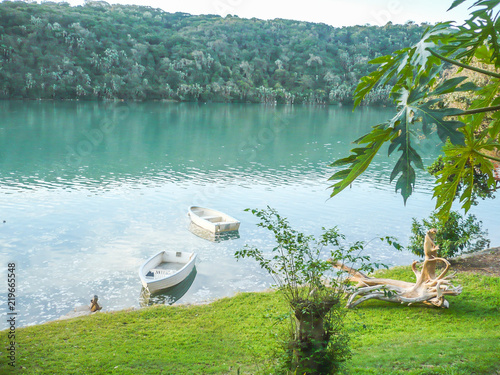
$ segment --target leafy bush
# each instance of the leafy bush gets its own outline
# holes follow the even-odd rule
[[[426,233],[430,228],[437,228],[437,233],[435,242],[440,248],[438,251],[438,256],[443,257],[451,257],[456,256],[462,253],[470,253],[485,249],[489,246],[490,242],[486,237],[488,233],[482,230],[482,222],[477,220],[474,215],[469,215],[464,219],[461,214],[455,211],[451,211],[448,220],[444,221],[439,218],[437,212],[433,212],[428,220],[423,219],[421,223],[414,218],[412,224],[412,234],[408,248],[411,252],[423,258],[424,254],[423,246]]]
[[[290,338],[286,338],[285,359],[283,366],[286,372],[290,370],[299,374],[329,374],[336,373],[343,362],[350,358],[350,351],[348,347],[348,336],[343,324],[345,287],[347,282],[341,271],[333,270],[331,264],[338,262],[349,266],[357,262],[356,268],[370,273],[377,264],[368,264],[369,257],[359,255],[363,249],[363,242],[357,242],[347,248],[342,245],[344,237],[336,228],[328,229],[323,228],[323,233],[318,240],[292,229],[285,218],[281,217],[276,210],[269,207],[265,210],[251,210],[261,221],[257,225],[273,232],[277,245],[268,253],[248,245],[234,254],[236,258],[253,258],[273,277],[290,308],[291,325]],[[328,247],[328,252],[323,250]]]

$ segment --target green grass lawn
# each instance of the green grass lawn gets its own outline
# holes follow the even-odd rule
[[[492,375],[500,374],[500,278],[482,276],[473,274],[458,274],[454,283],[463,285],[464,290],[460,296],[449,297],[450,309],[442,309],[420,305],[406,306],[379,301],[370,301],[360,305],[350,315],[351,322],[350,326],[354,328],[357,321],[358,328],[353,331],[351,345],[353,356],[347,367],[350,374],[484,374]],[[385,272],[384,277],[412,281],[413,273],[406,267]]]
[[[271,373],[272,355],[279,347],[274,335],[282,329],[276,318],[287,311],[278,293],[246,293],[205,305],[173,307],[160,306],[134,311],[95,314],[91,316],[17,329],[17,373],[8,366],[7,350],[8,346],[7,331],[0,332],[0,374],[18,373],[23,374],[238,374]],[[500,278],[469,274],[459,274],[455,282],[465,287],[463,293],[456,297],[449,297],[450,309],[441,309],[419,305],[406,306],[374,301],[365,302],[349,313],[347,323],[351,336],[352,359],[346,364],[345,374],[500,374]],[[384,277],[412,280],[413,274],[408,266],[384,272]]]

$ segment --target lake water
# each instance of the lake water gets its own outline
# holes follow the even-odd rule
[[[88,304],[95,293],[106,311],[154,303],[196,303],[234,294],[239,291],[257,291],[269,287],[273,282],[252,260],[236,261],[233,253],[247,244],[270,250],[275,245],[270,234],[256,226],[257,219],[243,209],[274,207],[297,229],[309,234],[319,235],[322,227],[338,226],[349,242],[368,241],[380,236],[393,235],[406,245],[410,234],[411,218],[426,218],[433,209],[431,178],[420,174],[415,192],[406,205],[388,182],[391,166],[384,154],[377,158],[368,173],[337,197],[329,199],[328,178],[333,172],[328,166],[332,161],[348,154],[352,141],[392,115],[392,110],[385,108],[362,108],[353,113],[349,107],[329,107],[156,103],[13,102],[0,102],[0,264],[3,283],[0,311],[6,312],[6,275],[8,262],[16,263],[16,300],[18,326],[40,323],[57,318],[77,305]],[[171,295],[144,297],[137,271],[143,261],[160,250],[195,251],[198,255],[196,270],[185,285]],[[241,221],[239,235],[224,241],[209,241],[190,232],[187,211],[190,205],[208,206],[230,214]],[[498,199],[483,202],[472,210],[489,231],[493,247],[500,244],[498,216],[500,203]],[[415,257],[407,252],[398,252],[373,240],[364,251],[375,260],[391,265],[409,264]],[[429,164],[436,155],[438,145],[421,149],[427,157],[424,162]],[[8,328],[4,313],[0,329]]]

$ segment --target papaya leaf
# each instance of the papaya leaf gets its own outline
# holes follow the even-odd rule
[[[475,83],[471,82],[467,82],[462,85],[458,87],[453,91],[455,92],[459,92],[472,91],[476,91],[480,90],[480,86],[479,88]]]
[[[362,77],[354,93],[354,109],[358,106],[367,94],[376,86],[384,86],[388,84],[391,78],[398,74],[399,72],[404,66],[407,59],[407,52],[411,49],[407,48],[395,52],[391,55],[382,56],[370,61],[371,64],[380,64],[379,68],[365,77]]]
[[[390,175],[390,183],[397,178],[396,191],[400,191],[405,203],[414,190],[416,179],[415,168],[424,169],[421,157],[412,146],[413,133],[417,122],[421,122],[424,134],[429,135],[431,126],[435,125],[439,137],[444,142],[448,139],[454,144],[464,144],[464,134],[457,130],[465,125],[461,122],[456,120],[447,120],[446,117],[459,115],[464,111],[454,108],[435,109],[434,105],[439,101],[436,99],[425,101],[430,92],[428,88],[433,82],[441,67],[437,65],[428,71],[426,76],[421,77],[420,84],[413,89],[402,88],[392,96],[396,100],[398,112],[387,124],[393,130],[387,133],[386,137],[373,138],[373,132],[356,141],[356,143],[371,143],[367,148],[357,148],[350,150],[353,154],[332,164],[334,166],[350,164],[351,168],[337,172],[330,179],[335,180],[342,180],[331,186],[334,190],[332,197],[348,186],[367,169],[367,164],[373,159],[372,148],[380,149],[381,145],[379,142],[390,142],[388,150],[389,156],[397,149],[401,154]],[[449,80],[438,87],[439,91],[445,92],[458,85],[466,78],[462,78]]]
[[[491,51],[486,44],[484,44],[478,48],[477,47],[475,56],[478,61],[484,63],[488,64],[491,60],[492,56],[492,52]]]
[[[415,182],[415,171],[409,164],[408,168],[405,168],[401,175],[396,184],[396,192],[401,189],[401,194],[403,197],[405,205],[408,197],[412,194]]]
[[[382,145],[389,140],[392,134],[393,130],[385,124],[381,124],[374,127],[372,131],[356,141],[357,144],[367,144],[367,147],[361,147],[351,150],[354,154],[349,156],[349,157],[338,160],[331,164],[332,167],[350,164],[349,168],[339,171],[329,178],[329,180],[341,180],[329,187],[334,189],[331,194],[331,198],[336,195],[347,187],[366,170]]]
[[[494,139],[498,139],[500,135],[500,112],[497,112],[492,116],[493,118],[488,127],[489,136]]]
[[[455,77],[447,80],[442,83],[437,87],[433,90],[433,95],[440,95],[458,91],[457,90],[457,86],[465,80],[468,78],[464,76],[460,76],[462,77]]]
[[[467,0],[455,0],[447,11],[449,11],[453,9],[461,4]]]
[[[469,109],[474,109],[487,107],[491,105],[495,105],[499,103],[496,102],[498,93],[500,89],[500,80],[492,80],[492,82],[483,86],[477,93],[477,98],[470,105]]]
[[[403,152],[401,156],[395,166],[391,174],[390,179],[391,183],[401,172],[401,175],[398,180],[396,184],[396,192],[401,189],[401,194],[403,197],[405,205],[408,198],[412,193],[414,188],[416,178],[415,177],[415,171],[411,164],[412,163],[416,164],[419,168],[423,169],[423,164],[421,158],[411,146],[408,146]]]
[[[354,110],[358,106],[365,97],[378,83],[383,73],[380,71],[375,71],[370,74],[361,78],[354,93]]]
[[[465,145],[455,145],[447,142],[443,149],[445,155],[443,159],[444,167],[441,171],[437,173],[438,178],[435,185],[433,197],[437,198],[436,205],[438,216],[447,219],[458,190],[461,185],[464,187],[460,196],[460,202],[465,212],[469,210],[472,205],[474,200],[472,192],[474,187],[474,174],[479,171],[487,176],[486,183],[490,189],[495,189],[496,183],[493,174],[493,164],[488,154],[492,152],[496,147],[500,146],[495,140],[487,136],[486,132],[479,136],[474,131],[473,126],[469,126],[463,129],[465,140]]]
[[[498,0],[478,0],[480,1],[476,1],[476,3],[472,6],[482,6],[486,7],[487,10],[492,10],[492,9],[500,4],[500,1]]]
[[[430,53],[429,49],[436,46],[435,42],[428,38],[433,35],[432,32],[440,32],[440,30],[432,30],[419,41],[414,47],[414,52],[410,61],[411,65],[418,67],[418,73],[421,74],[427,70],[434,65],[440,65],[441,61]]]
[[[448,153],[444,158],[445,162],[444,167],[441,171],[437,173],[438,178],[435,185],[433,197],[436,198],[436,205],[437,215],[442,218],[447,218],[452,207],[453,202],[460,184],[464,176],[464,171],[468,161],[470,154],[469,152],[459,152],[453,157],[451,151],[462,148],[461,146],[446,144],[450,147],[447,149]]]
[[[463,111],[456,108],[452,108],[436,109],[431,107],[439,100],[431,100],[421,105],[415,109],[415,115],[421,117],[422,121],[424,134],[429,134],[429,130],[432,125],[436,125],[439,138],[444,142],[449,138],[452,144],[464,144],[464,134],[456,130],[465,125],[463,122],[455,120],[445,120],[444,117],[460,115]]]
[[[494,8],[500,5],[500,0],[492,0],[490,1],[477,1],[473,6],[482,8],[471,13],[471,18],[462,26],[456,28],[455,41],[444,48],[447,56],[453,55],[456,60],[464,59],[469,63],[476,55],[482,56],[485,51],[481,49],[486,44],[492,51],[489,62],[499,66],[500,64],[500,49],[498,21],[498,14],[493,16]]]
[[[396,121],[394,121],[394,129],[397,135],[393,137],[388,151],[389,155],[396,149],[402,153],[391,173],[390,178],[391,183],[400,173],[401,175],[396,183],[396,192],[400,189],[405,205],[408,198],[412,193],[415,185],[415,171],[412,165],[413,164],[419,168],[424,169],[421,157],[418,154],[411,146],[411,128],[414,118],[412,114],[412,110],[407,106],[403,106],[402,110],[397,114],[399,115]]]

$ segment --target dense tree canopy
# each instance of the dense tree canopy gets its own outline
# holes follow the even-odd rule
[[[279,19],[269,21],[208,15],[196,16],[183,13],[170,14],[159,9],[139,6],[111,5],[101,1],[87,1],[84,6],[71,7],[66,3],[46,2],[42,4],[4,1],[0,5],[0,98],[109,99],[169,99],[191,101],[230,101],[284,103],[323,103],[350,102],[359,78],[371,72],[368,61],[415,43],[421,35],[423,28],[410,22],[406,25],[364,26],[336,28],[326,25]],[[386,102],[389,88],[371,91],[365,99],[366,103]]]

